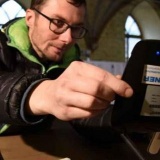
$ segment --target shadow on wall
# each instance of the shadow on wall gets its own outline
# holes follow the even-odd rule
[[[30,4],[31,0],[25,0],[27,1],[23,0],[16,0],[17,2],[23,6],[25,7],[23,8],[29,8],[30,6]],[[1,1],[2,0],[0,0],[0,1]]]

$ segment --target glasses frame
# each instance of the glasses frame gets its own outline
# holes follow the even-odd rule
[[[80,39],[84,37],[88,31],[85,27],[81,26],[82,27],[78,26],[74,26],[70,25],[64,21],[59,19],[53,18],[51,18],[47,16],[35,8],[32,9],[34,10],[39,14],[48,20],[49,20],[50,24],[49,25],[49,29],[56,34],[62,34],[69,28],[71,28],[71,32],[72,34],[72,28],[79,28],[83,29],[84,32],[83,32],[82,36],[78,37],[75,37],[71,34],[72,38],[76,39]],[[52,22],[55,26],[56,24],[52,21],[55,20],[59,20],[63,22],[66,26],[64,30],[61,32],[57,32],[51,29],[51,24]]]

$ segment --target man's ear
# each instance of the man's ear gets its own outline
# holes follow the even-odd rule
[[[27,9],[26,12],[26,16],[25,17],[26,23],[28,27],[32,27],[34,25],[35,19],[35,14],[33,10],[29,9]]]

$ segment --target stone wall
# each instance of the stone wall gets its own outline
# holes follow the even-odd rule
[[[91,50],[90,59],[92,60],[107,61],[124,62],[125,60],[125,25],[126,19],[129,14],[132,14],[132,10],[134,10],[134,8],[144,0],[134,0],[117,11],[117,13],[115,13],[113,17],[111,17],[107,24],[104,27],[104,29],[97,44],[96,45],[96,50],[92,51]],[[87,48],[84,39],[79,41],[79,44],[82,49],[83,50],[87,50]],[[94,14],[92,10],[90,9],[89,10],[92,15],[93,13]],[[82,58],[85,59],[85,57],[86,56],[82,55]],[[141,20],[144,21],[145,19]],[[90,5],[93,6],[93,5],[94,4]],[[90,16],[91,18],[93,17],[91,16]]]

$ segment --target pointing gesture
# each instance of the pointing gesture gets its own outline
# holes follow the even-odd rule
[[[30,110],[32,114],[39,115],[51,114],[62,120],[70,120],[78,118],[84,118],[93,116],[103,111],[110,103],[115,98],[115,94],[118,94],[122,96],[127,97],[131,96],[133,92],[130,86],[125,82],[108,72],[102,69],[92,65],[81,62],[76,61],[71,63],[71,64],[57,79],[53,80],[48,80],[44,81],[38,85],[32,93],[30,97],[29,104]]]

